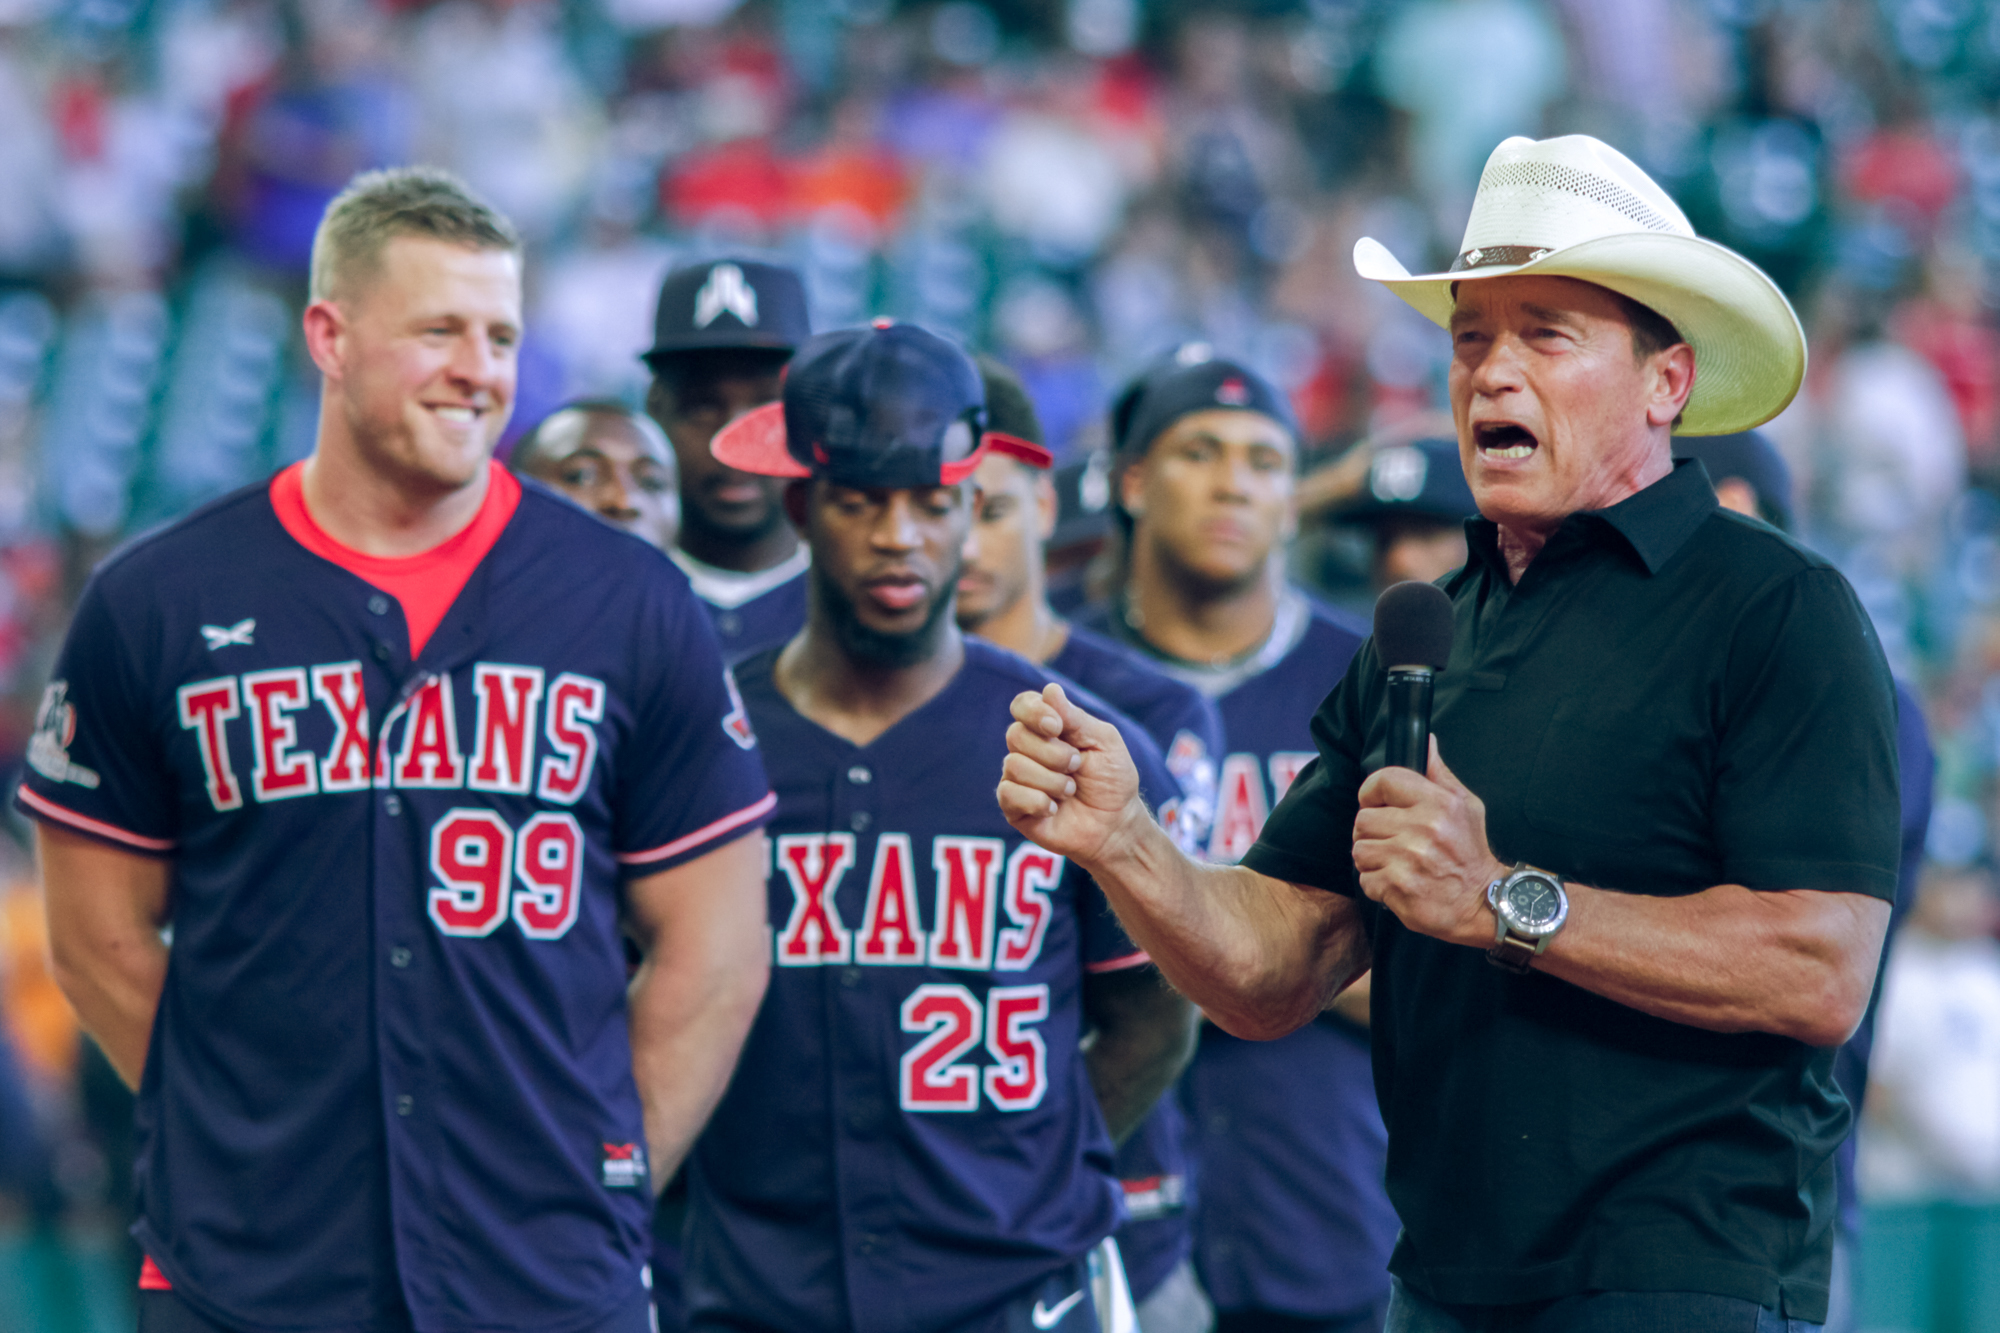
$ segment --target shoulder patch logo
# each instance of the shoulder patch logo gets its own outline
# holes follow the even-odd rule
[[[746,327],[755,328],[758,323],[757,295],[755,289],[748,284],[740,268],[733,264],[723,263],[712,268],[708,279],[696,294],[694,316],[696,328],[706,328],[724,312],[732,314]]]
[[[213,651],[230,646],[252,646],[256,622],[254,618],[246,618],[228,626],[203,625],[199,628],[209,650]]]
[[[73,742],[77,724],[75,707],[67,700],[67,681],[52,680],[46,688],[36,717],[35,730],[27,751],[26,762],[50,781],[71,783],[89,789],[96,789],[102,780],[96,771],[74,762],[69,758],[68,747]]]

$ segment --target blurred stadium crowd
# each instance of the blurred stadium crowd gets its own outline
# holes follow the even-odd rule
[[[1351,272],[1353,240],[1378,236],[1416,272],[1451,259],[1482,161],[1504,135],[1591,132],[1623,148],[1675,194],[1702,233],[1753,257],[1789,292],[1806,324],[1814,361],[1802,396],[1768,431],[1793,468],[1798,532],[1839,561],[1863,595],[1899,673],[1923,691],[1941,764],[1930,846],[1938,892],[1912,926],[1924,967],[1879,1045],[1885,1145],[1868,1177],[1883,1200],[2000,1201],[2000,948],[1991,871],[2000,839],[2000,0],[853,0],[0,0],[0,762],[18,769],[48,661],[82,577],[118,540],[301,457],[312,446],[317,381],[296,337],[311,234],[324,205],[357,170],[420,160],[453,168],[513,218],[529,240],[529,320],[514,433],[573,396],[642,397],[653,300],[668,267],[725,250],[776,257],[803,272],[820,329],[884,314],[921,322],[1005,359],[1026,381],[1059,459],[1082,462],[1103,444],[1105,403],[1126,376],[1173,342],[1200,338],[1260,366],[1295,398],[1309,466],[1439,432],[1447,342],[1420,316]],[[46,1328],[113,1326],[128,1287],[119,1218],[128,1102],[78,1037],[44,970],[39,915],[18,825],[0,854],[0,1200],[0,1325],[33,1307]],[[1295,572],[1337,601],[1365,597],[1366,544],[1320,518],[1300,537]]]

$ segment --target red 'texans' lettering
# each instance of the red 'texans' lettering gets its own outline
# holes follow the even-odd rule
[[[204,768],[206,789],[214,810],[225,811],[240,808],[243,802],[242,790],[230,764],[225,723],[241,715],[238,686],[234,676],[183,685],[177,692],[179,715],[182,727],[195,731]]]

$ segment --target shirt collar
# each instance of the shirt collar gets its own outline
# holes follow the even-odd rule
[[[1676,459],[1670,474],[1613,506],[1571,514],[1551,539],[1552,543],[1570,533],[1570,540],[1589,540],[1593,534],[1608,530],[1619,535],[1651,575],[1659,572],[1719,505],[1704,467],[1695,459]],[[1497,525],[1481,517],[1466,521],[1470,551],[1500,568],[1505,568],[1497,546]]]

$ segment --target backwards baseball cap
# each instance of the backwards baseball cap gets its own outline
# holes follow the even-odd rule
[[[745,413],[716,434],[710,447],[715,459],[748,473],[795,478],[822,477],[842,485],[865,489],[904,489],[956,484],[969,476],[988,453],[1001,453],[1043,469],[1053,461],[1045,448],[1017,437],[989,431],[982,379],[971,357],[950,342],[918,326],[881,319],[868,326],[819,334],[801,346],[788,366],[781,400]]]
[[[746,259],[728,258],[676,269],[664,279],[656,310],[654,345],[641,356],[651,366],[660,356],[715,349],[758,349],[789,353],[810,336],[805,292],[799,276],[789,268]]]
[[[1403,517],[1437,520],[1441,523],[1455,523],[1473,516],[1478,508],[1465,478],[1456,440],[1425,438],[1378,450],[1369,461],[1367,480],[1362,491],[1331,514],[1338,521],[1353,523],[1377,523]]]
[[[1215,357],[1206,343],[1186,343],[1124,389],[1112,407],[1111,434],[1115,453],[1140,453],[1182,416],[1201,411],[1222,408],[1256,412],[1274,419],[1296,438],[1297,424],[1287,397],[1261,376],[1235,361]]]

